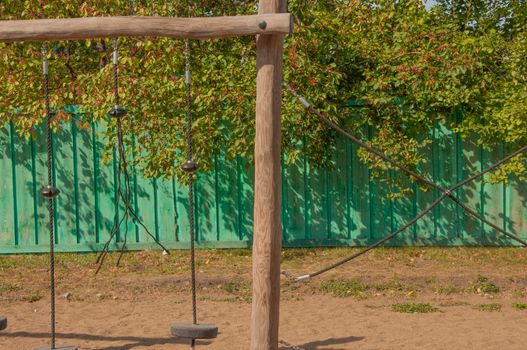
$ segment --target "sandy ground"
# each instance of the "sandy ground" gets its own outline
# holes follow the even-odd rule
[[[366,259],[356,266],[337,272],[299,288],[284,281],[280,326],[280,338],[305,350],[390,349],[498,349],[502,350],[527,349],[527,311],[512,307],[515,302],[527,302],[526,294],[517,292],[526,290],[527,278],[524,266],[526,252],[522,252],[521,259],[500,263],[490,260],[485,265],[478,260],[464,264],[446,259],[417,261],[412,257],[393,260],[385,257]],[[82,267],[67,264],[59,268],[78,272],[61,274],[57,300],[57,320],[58,344],[75,345],[80,349],[124,350],[129,349],[188,349],[188,344],[170,336],[169,328],[172,323],[190,321],[190,310],[186,274],[168,274],[161,272],[149,274],[124,274],[109,280],[111,273],[97,280],[85,276],[92,276],[92,269],[83,276]],[[199,322],[217,324],[221,330],[218,338],[209,342],[200,342],[198,349],[233,350],[249,349],[250,314],[251,306],[245,290],[231,295],[223,288],[225,281],[237,279],[244,283],[250,281],[250,267],[245,266],[229,276],[201,273],[202,285],[200,291]],[[33,301],[21,296],[26,289],[4,293],[0,301],[0,312],[9,318],[9,328],[0,333],[0,349],[24,350],[49,343],[49,297],[43,294],[41,300]],[[395,274],[402,285],[413,286],[378,292],[372,286],[364,297],[337,297],[320,291],[319,285],[322,281],[359,275],[372,285],[376,281],[390,281]],[[45,292],[46,275],[41,273],[39,279],[16,277],[15,270],[3,267],[0,282],[8,283],[10,275],[26,288]],[[466,285],[485,272],[502,289],[496,294],[467,292]],[[399,302],[428,303],[439,308],[438,312],[422,314],[397,313],[392,310],[392,305]],[[435,293],[426,287],[432,281],[454,281],[459,288],[451,293]],[[498,303],[502,306],[501,311],[479,311],[476,305]],[[70,290],[73,296],[67,299],[62,294]],[[386,260],[390,261],[390,269],[386,271]],[[281,345],[280,349],[289,349],[287,345]],[[145,287],[136,290],[137,284]]]
[[[306,350],[393,349],[526,349],[527,337],[527,312],[506,308],[500,312],[481,312],[466,306],[452,306],[431,314],[406,314],[396,313],[385,307],[373,308],[370,301],[356,301],[352,299],[339,299],[327,296],[311,296],[299,301],[283,302],[280,333],[281,338]],[[90,303],[60,301],[58,307],[58,344],[75,344],[81,349],[188,349],[187,345],[169,336],[170,323],[189,320],[187,310],[180,301],[167,298],[134,302],[121,302],[109,300],[94,304]],[[215,341],[199,343],[203,349],[249,349],[250,304],[205,301],[200,304],[200,319],[204,322],[214,323],[220,327],[220,335]],[[48,304],[43,300],[32,304],[3,305],[3,311],[9,318],[9,328],[0,335],[0,349],[30,349],[35,346],[45,344],[48,340]]]

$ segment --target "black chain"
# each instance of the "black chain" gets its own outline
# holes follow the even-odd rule
[[[43,77],[45,100],[46,126],[47,158],[48,189],[54,187],[52,172],[52,154],[51,123],[52,114],[50,109],[49,88],[49,75],[46,43],[43,43],[41,48],[42,54]],[[50,304],[51,308],[51,349],[55,349],[56,341],[56,324],[55,287],[55,267],[54,244],[54,221],[53,198],[51,195],[48,199],[49,222],[50,242],[49,252],[50,276],[50,292],[51,300]]]

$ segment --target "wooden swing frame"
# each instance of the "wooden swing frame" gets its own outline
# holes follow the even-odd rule
[[[75,40],[125,36],[158,36],[182,39],[212,39],[246,35],[257,35],[257,87],[256,110],[254,217],[253,260],[253,291],[251,329],[251,350],[278,350],[279,311],[280,297],[280,258],[282,234],[281,217],[281,164],[280,160],[281,138],[281,96],[283,41],[284,35],[294,32],[292,15],[286,13],[286,0],[261,0],[259,4],[259,14],[250,16],[183,18],[161,17],[102,17],[59,19],[15,20],[0,21],[0,42]]]

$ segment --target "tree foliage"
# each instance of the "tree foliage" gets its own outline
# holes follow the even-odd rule
[[[288,8],[296,18],[296,33],[286,37],[283,78],[337,122],[407,166],[416,168],[428,161],[422,152],[430,142],[429,131],[439,122],[467,137],[475,137],[482,146],[492,147],[501,142],[514,146],[527,143],[527,65],[524,58],[527,53],[526,4],[524,0],[440,1],[428,11],[419,0],[327,1],[291,0]],[[184,156],[185,89],[184,78],[183,42],[164,38],[120,38],[120,91],[123,104],[131,114],[125,121],[127,149],[148,176],[174,176]],[[255,38],[233,38],[192,42],[193,109],[196,158],[204,170],[210,167],[213,154],[225,153],[229,157],[243,156],[251,162],[254,139],[255,69]],[[64,112],[64,106],[79,105],[84,112],[76,122],[82,127],[92,120],[109,123],[105,135],[110,150],[116,131],[106,114],[112,105],[111,40],[50,43],[52,106],[58,112],[53,124],[57,129],[72,116]],[[257,1],[225,1],[173,2],[137,0],[101,0],[54,1],[8,0],[0,3],[0,19],[73,17],[105,15],[137,15],[200,16],[254,14],[257,10]],[[43,100],[41,82],[40,44],[33,43],[0,44],[0,73],[4,78],[0,84],[0,122],[12,121],[20,132],[29,138],[43,118]],[[335,134],[304,110],[291,96],[283,94],[283,146],[287,161],[292,162],[305,154],[317,166],[330,166],[334,150]],[[390,166],[360,150],[360,158],[379,176],[386,176]],[[501,181],[510,173],[525,174],[524,158],[510,164],[494,177]],[[452,118],[461,112],[464,118]]]

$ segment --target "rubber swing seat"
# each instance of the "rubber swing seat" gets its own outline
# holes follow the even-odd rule
[[[3,316],[0,316],[0,330],[3,330],[7,328],[7,318]]]
[[[50,345],[42,345],[44,346],[39,346],[32,349],[35,350],[77,350],[77,348],[76,346],[66,345],[60,345],[54,346],[56,347],[52,349]]]
[[[217,337],[218,331],[218,327],[213,325],[207,324],[183,324],[179,323],[171,325],[171,334],[176,337],[188,339],[212,339]]]

